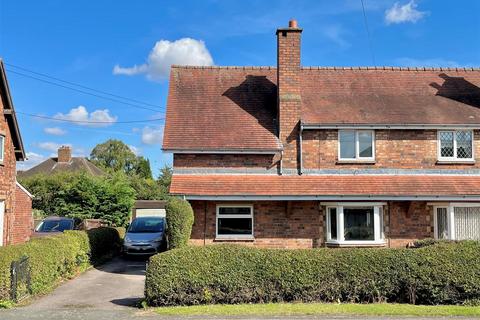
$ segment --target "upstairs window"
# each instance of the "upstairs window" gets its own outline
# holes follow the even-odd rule
[[[454,131],[438,131],[438,146],[439,144],[438,157],[439,161],[473,161],[473,132],[469,130],[458,130]]]
[[[374,130],[339,130],[339,161],[345,160],[347,161],[351,160],[360,161],[364,160],[369,161],[373,161],[374,159],[375,148],[374,145]]]

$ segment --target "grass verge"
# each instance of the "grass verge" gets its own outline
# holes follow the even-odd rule
[[[175,315],[179,316],[198,315],[227,316],[236,316],[253,315],[264,316],[297,315],[341,314],[348,315],[403,316],[475,316],[480,317],[480,306],[452,306],[448,305],[436,306],[429,306],[402,304],[390,304],[386,303],[372,304],[339,304],[317,303],[269,303],[267,304],[250,304],[228,305],[211,305],[189,306],[161,307],[155,308],[156,313],[163,315]]]

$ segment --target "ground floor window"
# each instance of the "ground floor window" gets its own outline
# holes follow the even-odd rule
[[[383,204],[379,203],[337,203],[335,204],[326,204],[327,212],[327,243],[340,244],[378,244],[383,243],[384,239],[383,226]]]
[[[472,204],[450,204],[442,206],[434,206],[434,224],[435,238],[439,239],[462,240],[480,240],[480,203]]]
[[[216,226],[216,238],[253,238],[253,205],[217,205]]]

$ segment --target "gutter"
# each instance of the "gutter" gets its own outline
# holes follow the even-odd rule
[[[320,129],[379,129],[402,130],[407,129],[411,130],[434,129],[480,129],[480,124],[366,124],[354,123],[350,124],[346,123],[339,123],[335,124],[304,124],[303,128],[307,130]]]
[[[469,201],[480,202],[480,195],[468,195],[460,196],[456,195],[434,196],[428,196],[422,195],[418,196],[414,195],[397,196],[381,195],[190,195],[182,194],[181,197],[187,200],[200,200],[223,201],[269,201],[273,200],[278,201],[308,201],[312,200],[325,201],[371,201],[375,200],[380,201],[449,201],[447,202],[456,201],[460,202]]]

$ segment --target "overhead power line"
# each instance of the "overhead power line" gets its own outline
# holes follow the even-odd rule
[[[140,106],[140,105],[127,102],[112,98],[107,97],[97,94],[83,90],[75,88],[65,85],[51,81],[40,78],[20,72],[11,69],[7,69],[8,72],[39,81],[49,84],[67,89],[88,95],[111,101],[136,108],[141,109],[158,112],[163,112],[164,110],[149,108],[151,107]]]
[[[60,82],[75,86],[95,92],[106,95],[125,100],[152,107],[157,108],[162,108],[161,106],[145,102],[139,100],[126,97],[114,94],[104,91],[100,90],[80,84],[73,82],[65,80],[42,73],[31,70],[24,67],[19,66],[9,63],[4,62],[4,64],[14,68],[28,72],[34,74],[47,78]]]
[[[65,119],[58,118],[40,115],[23,112],[19,111],[15,111],[15,113],[24,115],[32,117],[51,120],[56,121],[73,123],[86,124],[120,124],[135,123],[139,123],[152,122],[161,121],[165,119],[164,117],[152,119],[137,120],[125,121],[89,121]]]
[[[375,56],[374,52],[373,43],[369,28],[368,23],[365,7],[364,2],[364,0],[360,0],[361,2],[363,12],[363,16],[366,29],[367,36],[368,38],[369,47],[371,55],[373,66],[376,66]]]

